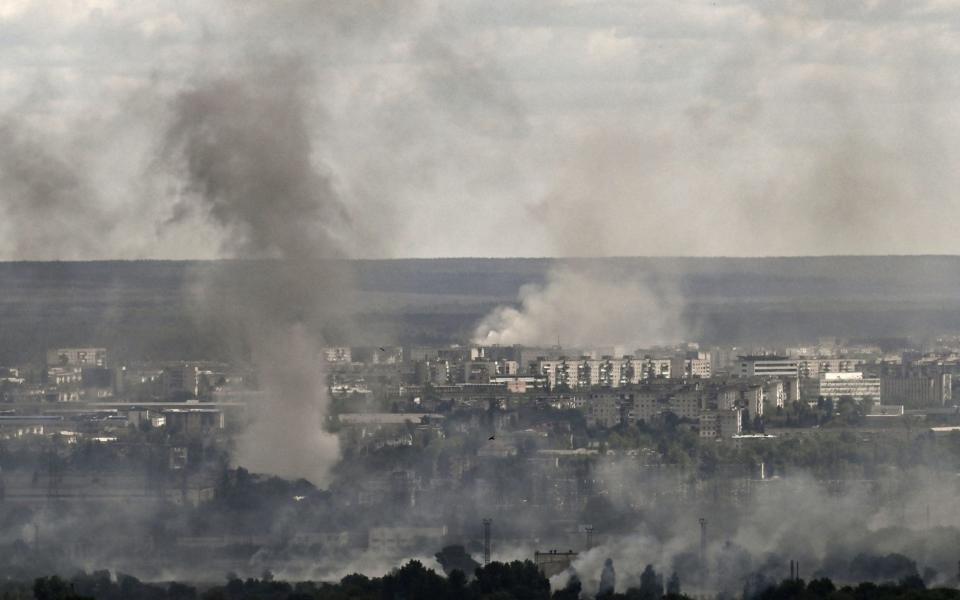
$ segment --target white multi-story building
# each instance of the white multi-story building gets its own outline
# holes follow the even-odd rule
[[[699,353],[695,356],[679,356],[671,359],[671,370],[670,374],[672,378],[695,379],[707,379],[711,377],[711,362],[708,354]]]
[[[670,378],[670,359],[636,358],[627,356],[618,358],[608,357],[596,359],[590,357],[549,359],[541,358],[537,360],[534,368],[536,374],[544,377],[551,389],[561,386],[572,388],[603,387],[619,387],[634,384],[653,379]]]
[[[863,359],[847,358],[813,357],[801,357],[797,359],[798,367],[798,376],[808,378],[816,378],[825,373],[846,373],[859,371],[864,363]]]
[[[770,355],[750,355],[738,357],[738,373],[740,377],[797,377],[799,372],[798,361],[794,359]]]
[[[849,397],[857,401],[871,400],[878,404],[881,404],[881,380],[877,377],[864,377],[860,371],[853,373],[825,373],[820,376],[818,393],[819,397],[836,401],[844,397]]]
[[[643,380],[669,378],[672,376],[671,365],[671,359],[667,358],[646,358],[642,359],[643,371]]]
[[[352,362],[352,351],[350,347],[341,347],[325,347],[322,352],[323,358],[327,363],[344,364],[348,364]]]
[[[107,351],[103,348],[60,348],[47,351],[47,366],[52,367],[104,367],[106,363],[106,357]]]

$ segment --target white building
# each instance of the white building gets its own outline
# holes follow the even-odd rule
[[[740,377],[797,377],[799,371],[797,359],[768,355],[749,355],[738,357],[738,367],[737,372]]]
[[[589,357],[548,359],[540,357],[536,362],[534,368],[537,375],[544,377],[552,390],[561,385],[571,389],[593,387],[619,387],[653,379],[669,378],[671,373],[671,359],[644,358],[640,359],[628,356],[617,358],[606,356],[598,359]]]
[[[862,359],[849,358],[809,357],[801,357],[797,359],[799,376],[807,378],[816,378],[825,373],[847,373],[859,371],[864,363]]]
[[[47,365],[51,367],[104,367],[106,363],[106,349],[102,348],[59,348],[47,350]]]
[[[862,372],[852,373],[827,373],[821,374],[819,379],[818,396],[822,398],[837,401],[844,397],[849,397],[857,401],[871,400],[877,404],[881,404],[881,380],[877,377],[864,377]]]
[[[325,347],[322,352],[325,362],[329,363],[344,364],[348,364],[352,362],[352,351],[350,347]]]

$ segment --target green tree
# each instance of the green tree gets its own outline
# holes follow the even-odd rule
[[[388,598],[403,598],[407,599],[424,598],[443,598],[446,594],[446,580],[432,571],[427,569],[418,560],[411,560],[398,570],[384,577],[382,581],[383,597]]]
[[[473,592],[482,597],[489,596],[509,597],[511,595],[518,600],[547,600],[550,596],[550,588],[549,581],[540,572],[532,561],[526,560],[507,563],[494,562],[476,569],[476,578],[471,584],[470,588]]]
[[[38,578],[35,580],[33,588],[35,600],[93,600],[93,598],[78,595],[74,592],[73,585],[54,575],[50,577]]]

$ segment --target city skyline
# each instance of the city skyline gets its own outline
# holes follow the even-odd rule
[[[494,600],[960,599],[960,400],[952,387],[960,372],[960,169],[960,0],[199,0],[0,0],[0,596],[5,600]]]

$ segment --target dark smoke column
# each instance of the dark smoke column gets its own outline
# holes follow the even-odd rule
[[[255,365],[266,400],[251,411],[252,423],[237,443],[235,463],[256,471],[323,482],[339,455],[337,439],[322,429],[329,402],[320,354],[322,329],[341,304],[349,281],[344,265],[334,260],[343,256],[340,240],[349,235],[350,223],[330,181],[315,165],[305,95],[310,80],[298,63],[278,63],[247,70],[238,78],[207,81],[178,95],[173,105],[173,118],[166,137],[163,162],[181,182],[180,214],[202,214],[222,232],[224,253],[233,258],[265,259],[242,263],[242,272],[225,283],[202,281],[193,289],[204,317],[227,322],[235,344]]]

